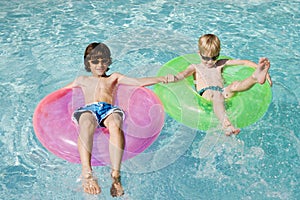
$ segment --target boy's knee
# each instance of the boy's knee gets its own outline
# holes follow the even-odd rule
[[[124,137],[123,130],[122,132],[122,127],[123,119],[121,115],[117,114],[113,115],[115,116],[111,116],[111,117],[107,122],[106,126],[109,130],[110,136],[114,138]]]
[[[239,81],[235,81],[228,87],[229,91],[229,92],[233,92],[237,90],[238,86],[240,83]]]
[[[97,122],[94,116],[90,113],[87,112],[82,114],[81,115],[79,119],[79,126],[82,128],[95,128],[97,126]]]
[[[112,129],[121,129],[122,127],[121,128],[123,121],[123,119],[121,114],[117,113],[112,113],[111,115],[107,117],[107,118],[104,122],[104,124],[107,128]]]

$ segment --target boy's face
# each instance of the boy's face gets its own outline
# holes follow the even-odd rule
[[[203,66],[210,67],[208,68],[213,67],[217,60],[219,56],[219,53],[216,53],[218,54],[212,56],[205,52],[201,53],[199,51],[199,53],[201,59],[201,63],[205,65]]]
[[[106,72],[109,66],[110,60],[105,58],[96,58],[98,59],[93,59],[88,61],[89,63],[90,68],[93,75],[96,76],[101,76],[105,75]]]

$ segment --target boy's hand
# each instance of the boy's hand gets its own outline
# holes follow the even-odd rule
[[[165,76],[165,82],[163,83],[168,83],[175,82],[177,79],[175,75],[169,74]]]

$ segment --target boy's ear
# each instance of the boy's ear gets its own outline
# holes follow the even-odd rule
[[[87,72],[91,72],[90,64],[88,63],[86,63],[85,66],[84,66]]]

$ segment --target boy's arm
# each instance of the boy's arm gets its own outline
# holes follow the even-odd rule
[[[244,65],[249,66],[255,68],[257,68],[258,65],[256,63],[249,60],[227,60],[225,64],[225,66],[232,65]]]
[[[134,78],[128,77],[124,75],[115,73],[117,76],[118,74],[118,82],[119,84],[123,84],[139,86],[148,86],[153,85],[159,83],[167,83],[167,76],[153,77]]]
[[[256,63],[249,60],[227,60],[227,61],[224,66],[233,65],[244,65],[249,66],[255,68],[259,67],[258,66]],[[270,76],[268,72],[266,76],[268,83],[269,81],[270,86],[272,86],[272,81]]]
[[[62,88],[73,88],[73,82],[70,83],[64,87]]]
[[[115,73],[118,77],[118,83],[120,84],[124,84],[140,86],[148,86],[153,85],[159,83],[167,83],[179,81],[191,75],[195,72],[195,67],[192,65],[190,65],[187,69],[181,72],[176,75],[169,74],[165,76],[155,77],[134,78],[131,78],[121,74]]]
[[[79,87],[79,82],[78,82],[81,77],[77,77],[74,81],[68,84],[64,87],[62,88],[70,88]]]
[[[176,75],[166,77],[168,78],[167,81],[168,83],[172,82],[176,82],[184,79],[187,77],[192,75],[193,73],[194,75],[195,69],[194,65],[190,65],[188,68],[183,71],[180,72]]]

